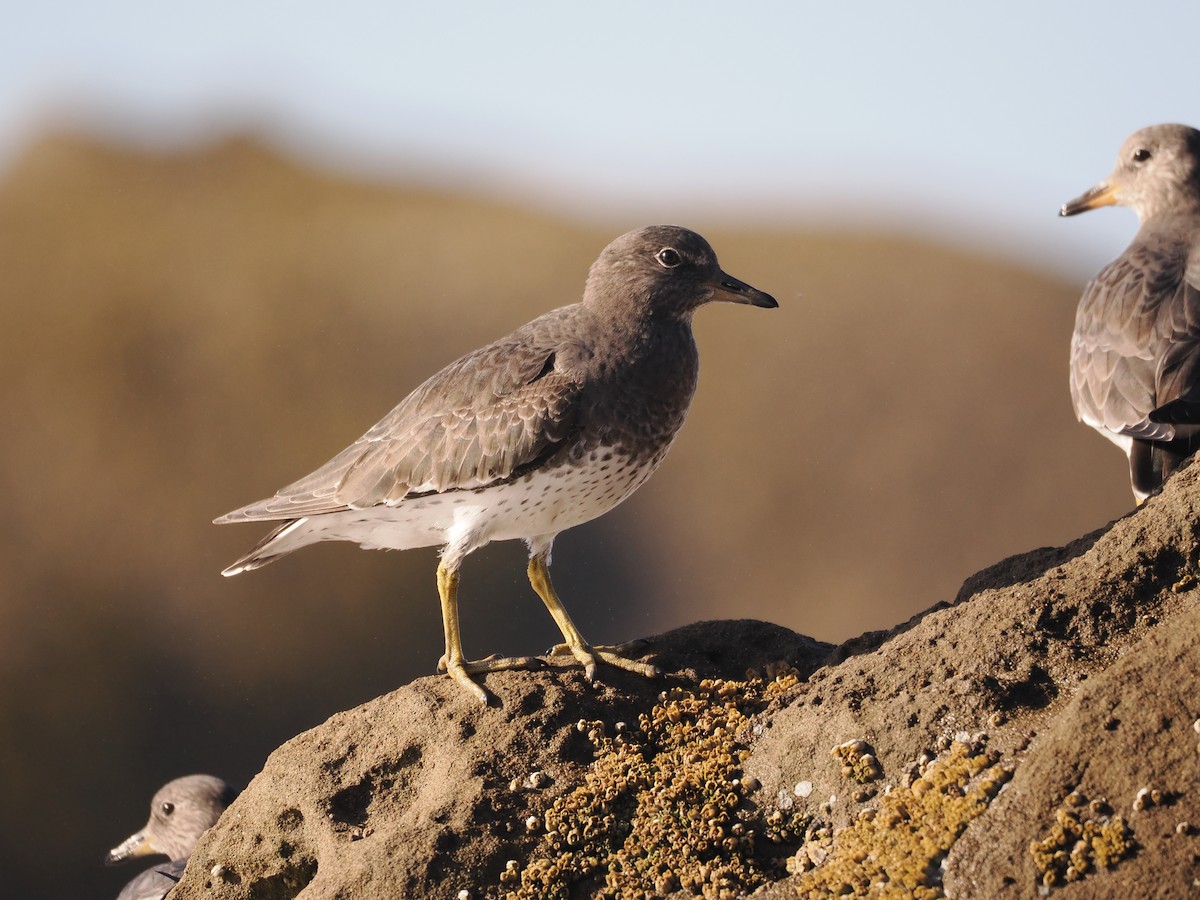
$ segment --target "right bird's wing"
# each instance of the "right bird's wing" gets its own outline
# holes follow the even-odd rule
[[[1168,344],[1161,357],[1156,375],[1157,390],[1156,397],[1158,406],[1150,415],[1151,421],[1177,425],[1200,424],[1200,265],[1189,263],[1173,295],[1165,307],[1163,327]]]
[[[1135,244],[1090,281],[1079,304],[1072,343],[1070,373],[1071,397],[1078,418],[1089,425],[1144,440],[1169,440],[1174,437],[1174,426],[1150,419],[1151,412],[1161,404],[1158,383],[1159,359],[1176,324],[1184,325],[1194,312],[1194,289],[1183,280],[1185,258],[1150,242]]]

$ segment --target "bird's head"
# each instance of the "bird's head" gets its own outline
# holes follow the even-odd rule
[[[1187,209],[1200,209],[1200,131],[1185,125],[1163,124],[1140,129],[1127,139],[1121,149],[1115,167],[1109,177],[1078,197],[1063,205],[1059,215],[1068,216],[1107,205],[1123,205],[1133,210],[1142,222],[1156,215]]]
[[[145,826],[106,854],[105,863],[112,865],[134,857],[162,854],[173,860],[188,858],[199,838],[219,819],[221,814],[237,795],[237,791],[221,779],[206,775],[193,775],[173,780],[158,790],[152,799],[150,817]]]
[[[779,306],[775,298],[723,272],[711,246],[702,236],[684,227],[658,224],[629,232],[613,240],[602,252],[590,269],[584,296],[584,304],[622,308],[634,304],[642,314],[652,316],[689,317],[696,308],[708,302],[723,301],[772,308]]]

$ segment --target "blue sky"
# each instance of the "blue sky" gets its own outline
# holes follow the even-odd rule
[[[1200,124],[1194,43],[1200,32],[1200,4],[1015,2],[981,5],[953,2],[821,4],[794,2],[417,3],[112,0],[103,4],[44,0],[7,9],[0,44],[0,165],[46,127],[67,122],[154,144],[179,144],[229,130],[257,129],[307,158],[374,177],[433,181],[601,220],[772,219],[822,226],[867,225],[946,237],[1075,274],[1091,272],[1123,247],[1137,226],[1132,212],[1105,210],[1065,222],[1055,217],[1058,206],[1108,173],[1123,137],[1140,126],[1166,120]]]

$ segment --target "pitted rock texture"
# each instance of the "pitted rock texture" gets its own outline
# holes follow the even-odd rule
[[[1200,877],[1200,610],[1200,467],[1188,466],[1137,511],[1062,548],[1044,548],[1006,560],[968,579],[959,596],[885,633],[872,633],[835,648],[758,621],[703,622],[646,641],[646,651],[666,673],[654,682],[605,668],[602,685],[588,686],[577,668],[493,673],[485,681],[499,703],[483,709],[446,678],[425,678],[343,714],[283,745],[197,849],[174,898],[406,897],[603,896],[761,896],[1074,897],[1194,896]],[[836,602],[836,598],[807,596],[798,584],[795,602]]]

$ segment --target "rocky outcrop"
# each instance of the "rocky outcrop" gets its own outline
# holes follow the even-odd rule
[[[603,684],[589,686],[576,668],[490,674],[485,681],[500,703],[484,709],[444,677],[425,678],[333,718],[282,746],[197,849],[173,900],[205,898],[716,896],[816,897],[834,894],[933,897],[1185,897],[1197,891],[1200,682],[1200,467],[1191,465],[1137,511],[1066,546],[1013,557],[970,578],[953,604],[941,604],[887,633],[868,634],[835,648],[758,621],[705,622],[649,639],[644,648],[667,673],[655,682],[605,669]],[[808,596],[799,584],[796,602],[829,603],[837,598]]]

